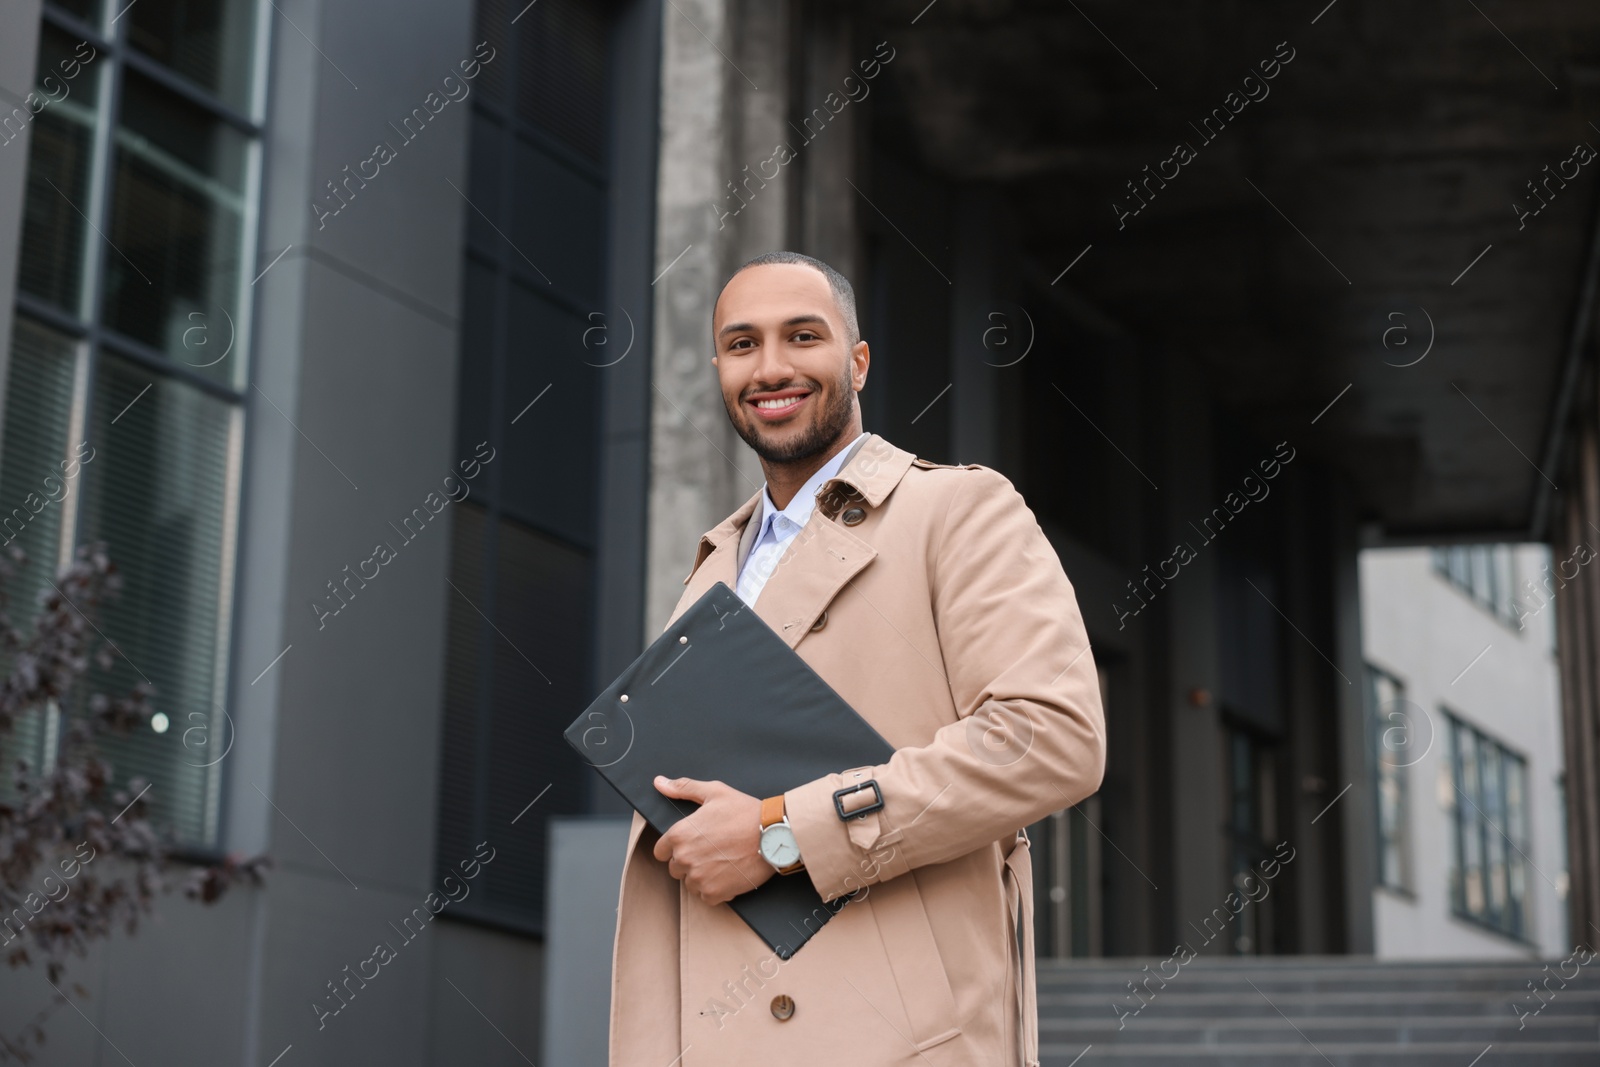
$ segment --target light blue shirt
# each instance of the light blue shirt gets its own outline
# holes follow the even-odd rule
[[[810,518],[816,503],[816,494],[822,484],[839,473],[851,448],[868,434],[864,432],[842,448],[798,490],[786,508],[777,509],[766,486],[762,489],[760,531],[739,576],[736,591],[746,604],[752,606],[777,566],[780,559],[790,543]]]

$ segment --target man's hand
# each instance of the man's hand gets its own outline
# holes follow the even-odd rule
[[[709,905],[724,903],[740,894],[755,889],[777,872],[759,853],[760,801],[719,781],[704,782],[686,778],[670,780],[658,775],[653,784],[665,797],[696,802],[701,807],[672,826],[659,840],[652,851],[656,859],[667,863],[669,872]]]

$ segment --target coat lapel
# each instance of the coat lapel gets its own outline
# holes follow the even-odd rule
[[[877,554],[877,550],[825,515],[819,506],[790,544],[757,599],[753,610],[793,648],[804,637],[833,599]]]
[[[680,603],[680,609],[692,603],[716,582],[720,580],[731,588],[736,588],[738,546],[752,516],[761,506],[763,490],[759,490],[736,511],[716,527],[701,536],[694,567],[682,582],[690,588]]]
[[[808,632],[837,594],[876,556],[877,550],[836,520],[843,506],[875,508],[883,502],[915,459],[914,454],[898,448],[874,433],[855,446],[838,475],[822,484],[818,491],[818,502],[807,522],[792,541],[755,602],[754,611],[793,649]],[[736,590],[738,570],[753,544],[763,500],[759,489],[735,512],[701,538],[695,568],[683,583],[689,588],[681,604],[686,607],[719,580]]]

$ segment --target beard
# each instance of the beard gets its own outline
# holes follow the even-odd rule
[[[807,427],[797,436],[782,445],[764,441],[755,418],[744,411],[741,400],[737,410],[729,409],[730,420],[742,440],[766,462],[780,464],[799,462],[821,453],[834,444],[849,427],[853,413],[854,392],[851,386],[851,366],[847,362],[831,393],[825,392],[814,383],[806,382],[815,397],[826,402]]]

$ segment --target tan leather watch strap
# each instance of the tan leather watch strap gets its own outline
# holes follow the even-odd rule
[[[764,829],[782,821],[784,817],[785,804],[783,794],[762,799],[760,811],[760,827]]]

